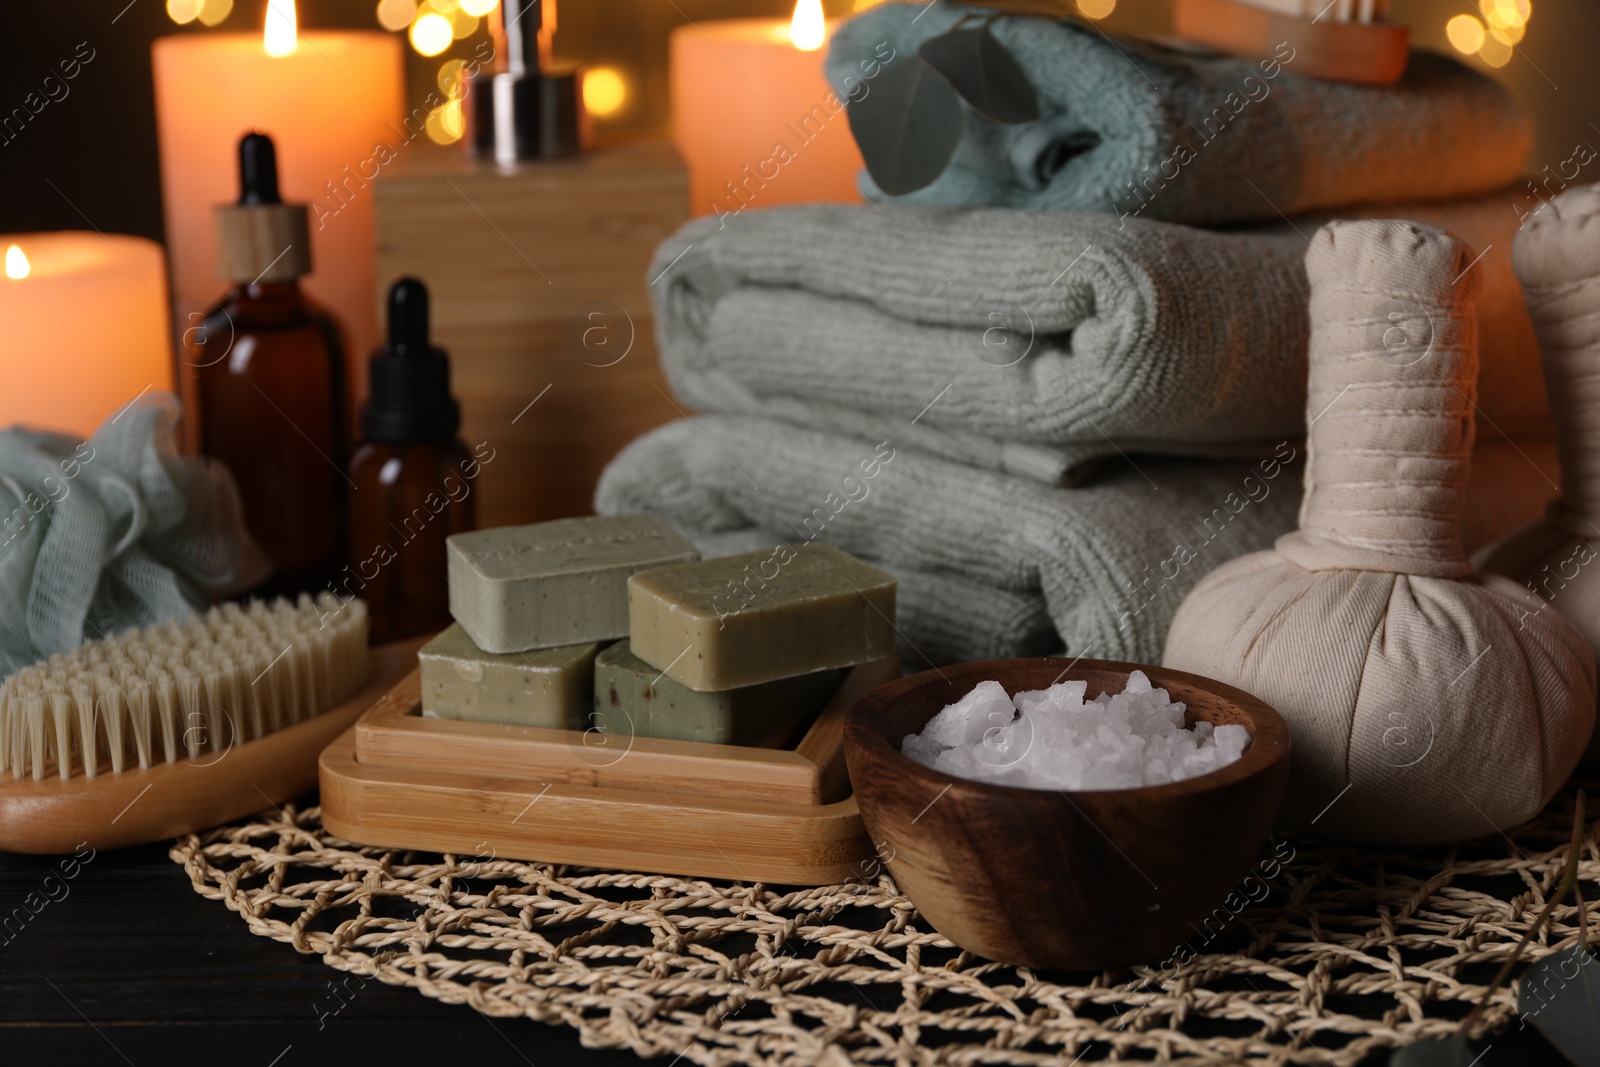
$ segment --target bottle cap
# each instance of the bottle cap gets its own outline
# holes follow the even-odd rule
[[[490,23],[497,54],[495,70],[477,72],[467,80],[466,111],[469,129],[465,142],[474,154],[505,163],[575,154],[589,148],[590,128],[582,97],[582,66],[551,59],[551,40],[555,27],[555,0],[504,0],[498,21]]]
[[[367,440],[394,445],[450,441],[461,425],[459,407],[451,395],[448,352],[429,343],[429,295],[426,286],[416,278],[404,277],[391,284],[387,297],[388,341],[370,359],[370,394],[362,409],[362,434]]]
[[[282,203],[279,191],[275,146],[268,135],[251,132],[242,137],[238,146],[240,194],[237,204],[217,206],[215,213],[219,239],[218,273],[229,281],[249,283],[287,281],[309,273],[312,266],[307,207]]]

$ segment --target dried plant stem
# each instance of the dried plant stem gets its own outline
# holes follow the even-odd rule
[[[1580,789],[1576,794],[1571,839],[1567,864],[1555,893],[1542,908],[1529,929],[1519,941],[1477,1003],[1462,1022],[1462,1033],[1468,1036],[1492,997],[1509,978],[1510,973],[1532,939],[1536,937],[1555,909],[1570,891],[1577,895],[1581,944],[1586,944],[1586,930],[1583,904],[1577,874],[1583,839],[1586,792]]]

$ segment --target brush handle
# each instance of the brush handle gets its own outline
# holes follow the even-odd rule
[[[316,786],[320,752],[354,723],[361,713],[416,664],[416,653],[423,641],[415,638],[371,650],[367,684],[349,700],[309,719],[217,753],[208,751],[190,760],[86,778],[33,780],[8,777],[0,781],[0,850],[36,854],[70,853],[88,847],[98,851],[162,840],[221,824],[284,802]]]

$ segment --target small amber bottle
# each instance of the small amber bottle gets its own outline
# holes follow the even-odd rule
[[[475,481],[481,465],[458,438],[460,410],[450,391],[448,354],[430,343],[428,291],[421,281],[403,277],[388,289],[388,342],[370,361],[370,395],[361,413],[363,439],[349,463],[352,482],[350,565],[339,588],[364,597],[370,605],[371,633],[374,643],[439,631],[450,624],[445,539],[475,527]]]
[[[273,142],[266,135],[251,133],[239,143],[241,195],[237,204],[218,207],[219,272],[232,283],[219,304],[183,340],[184,435],[189,450],[217,458],[231,471],[240,490],[245,523],[273,563],[273,573],[256,592],[269,595],[321,590],[337,577],[344,562],[348,443],[343,332],[337,322],[303,295],[297,279],[312,269],[306,206],[281,203]]]

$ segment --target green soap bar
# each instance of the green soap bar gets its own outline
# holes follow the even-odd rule
[[[524,526],[496,528],[453,535],[447,539],[450,613],[477,646],[487,652],[503,653],[617,639],[628,635],[627,579],[639,570],[699,559],[693,544],[654,516],[628,515],[563,519]]]
[[[768,739],[820,709],[838,688],[841,671],[828,670],[720,692],[699,692],[683,686],[631,653],[627,640],[610,646],[597,655],[594,665],[594,725],[606,733],[739,745],[755,744]]]
[[[442,718],[557,728],[582,728],[592,699],[593,669],[599,643],[589,643],[507,654],[486,653],[478,649],[459,624],[454,624],[424,645],[418,653],[423,711]]]
[[[779,545],[772,549],[662,568],[632,576],[628,584],[631,647],[633,654],[664,671],[673,680],[700,692],[732,689],[883,658],[895,652],[895,578],[829,545],[814,543],[801,546]]]

